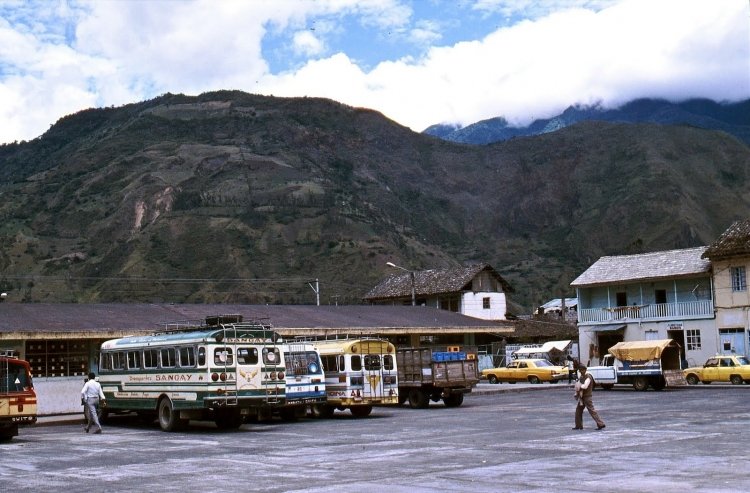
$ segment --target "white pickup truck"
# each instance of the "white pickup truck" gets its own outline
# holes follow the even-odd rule
[[[625,384],[632,385],[636,390],[645,391],[650,387],[656,390],[661,390],[667,386],[687,385],[681,368],[680,345],[671,339],[659,340],[637,341],[620,342],[609,349],[609,353],[603,357],[603,366],[597,366],[589,367],[587,371],[592,375],[596,384],[605,389],[611,389],[616,384]]]

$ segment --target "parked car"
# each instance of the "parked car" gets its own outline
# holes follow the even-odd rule
[[[568,372],[567,368],[561,366],[557,366],[545,359],[518,359],[509,363],[508,367],[495,368],[482,370],[482,376],[488,380],[491,384],[506,382],[512,383],[521,382],[539,383],[544,382],[556,383],[561,380],[568,378]]]
[[[720,355],[708,359],[702,367],[691,367],[682,371],[686,379],[689,384],[694,385],[700,382],[704,384],[709,384],[712,382],[730,382],[736,385],[744,383],[750,383],[750,361],[746,356],[728,355]]]

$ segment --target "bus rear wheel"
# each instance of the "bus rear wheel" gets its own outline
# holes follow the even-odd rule
[[[361,417],[366,417],[370,415],[373,408],[370,404],[365,406],[354,406],[350,408],[351,414],[356,417],[360,418]]]
[[[315,404],[311,406],[311,412],[312,416],[316,418],[323,419],[331,418],[334,413],[334,407],[327,404]]]
[[[165,397],[159,402],[158,411],[158,418],[161,429],[169,432],[183,429],[188,425],[188,420],[181,419],[179,416],[179,412],[174,409],[171,399]]]

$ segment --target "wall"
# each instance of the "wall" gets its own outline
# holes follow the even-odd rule
[[[33,381],[38,403],[38,415],[42,416],[47,415],[75,413],[83,413],[83,408],[80,403],[80,393],[85,381],[82,377],[56,377],[52,378],[44,377],[36,377]]]
[[[489,292],[467,292],[462,295],[460,312],[465,315],[476,318],[488,320],[505,320],[505,315],[507,311],[505,293]],[[483,298],[490,298],[490,309],[483,309]]]

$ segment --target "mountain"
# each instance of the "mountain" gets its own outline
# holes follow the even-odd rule
[[[527,127],[512,127],[502,116],[480,121],[464,127],[442,124],[434,125],[426,129],[423,133],[454,142],[473,144],[486,144],[503,141],[520,136],[532,136],[555,131],[583,121],[598,121],[624,123],[653,123],[673,125],[686,125],[706,129],[723,131],[735,136],[746,144],[750,146],[750,100],[734,103],[721,104],[707,99],[693,99],[678,103],[657,99],[637,99],[615,109],[605,109],[598,105],[592,106],[577,105],[569,107],[561,114],[549,119],[536,120]]]
[[[482,146],[454,143],[413,132],[374,111],[314,98],[275,98],[223,90],[194,97],[170,94],[117,108],[90,109],[62,118],[40,138],[0,147],[0,290],[9,292],[9,301],[101,302],[108,301],[171,302],[314,303],[315,278],[320,280],[321,303],[358,303],[365,292],[393,270],[385,265],[389,261],[410,269],[450,267],[473,262],[489,262],[516,289],[510,298],[528,309],[569,291],[569,283],[600,256],[709,244],[736,219],[750,217],[750,148],[724,132],[661,124],[577,123],[555,132]]]

